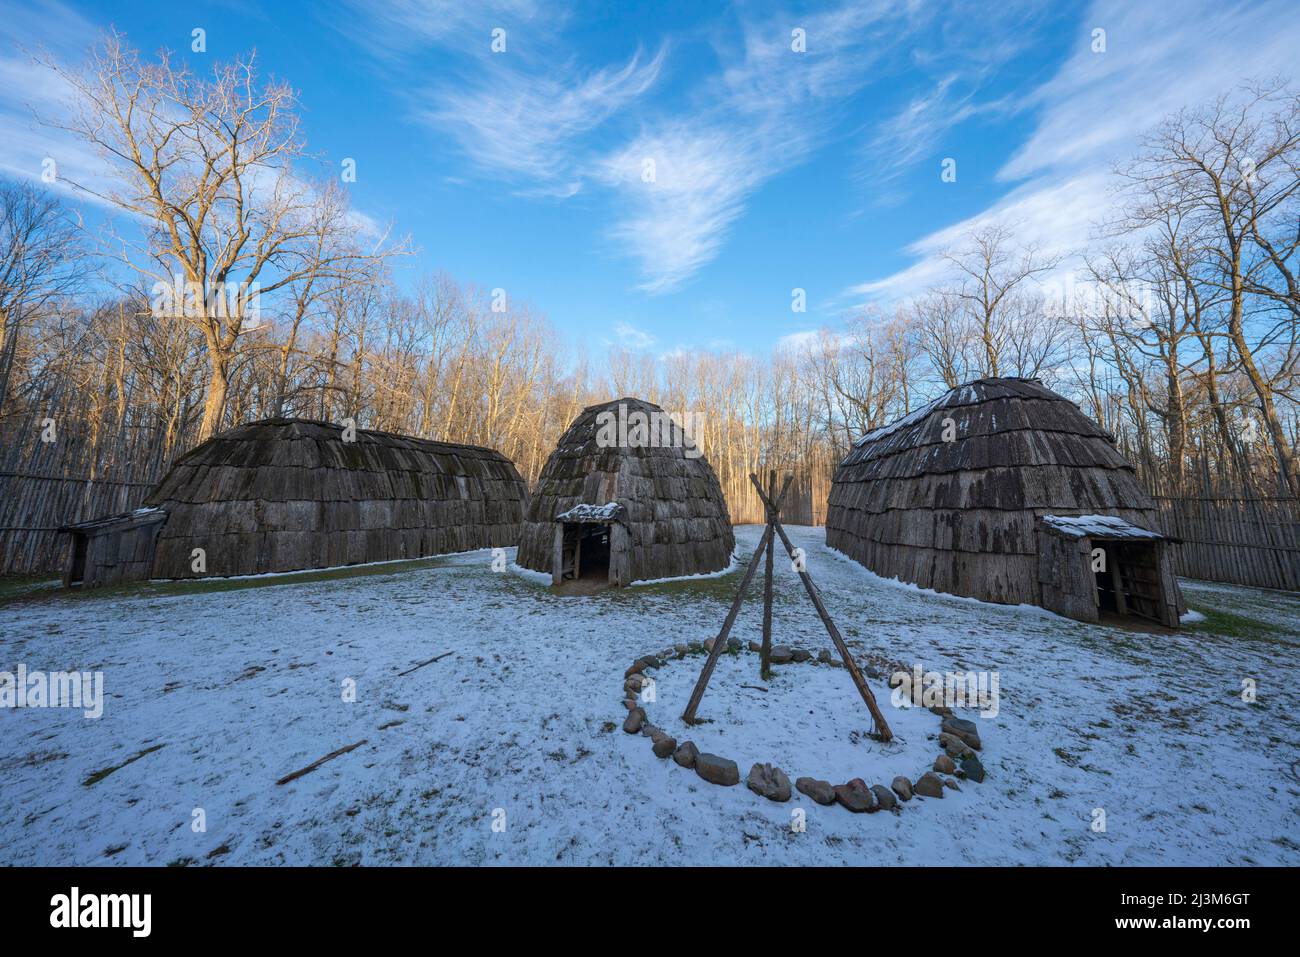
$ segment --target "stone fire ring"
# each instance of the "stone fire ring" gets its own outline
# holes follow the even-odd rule
[[[900,774],[887,787],[882,784],[867,785],[860,777],[838,785],[811,777],[798,777],[794,787],[820,805],[837,804],[851,812],[901,811],[901,804],[916,796],[943,799],[945,789],[961,790],[955,778],[981,783],[986,772],[976,752],[983,748],[975,722],[955,717],[950,708],[938,706],[928,708],[940,721],[939,745],[942,749],[931,768],[923,770],[915,782]],[[636,659],[624,674],[623,705],[627,713],[621,729],[627,734],[649,737],[654,755],[662,760],[670,757],[681,767],[694,770],[704,781],[721,786],[734,786],[740,782],[739,768],[733,760],[701,751],[689,740],[680,743],[652,724],[638,696],[648,672],[660,668],[665,662],[708,653],[717,639],[683,644]],[[792,796],[790,780],[780,768],[764,763],[752,765],[746,780],[747,788],[774,802],[788,802]],[[773,645],[770,660],[774,664],[806,663],[819,666],[844,667],[827,649],[815,655],[804,649]],[[734,638],[729,640],[725,654],[741,654],[743,645]],[[749,642],[748,651],[756,653],[761,649],[756,642]]]

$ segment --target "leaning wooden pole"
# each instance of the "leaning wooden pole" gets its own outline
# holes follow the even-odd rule
[[[769,524],[766,528],[739,587],[723,626],[715,640],[706,662],[693,691],[687,707],[682,717],[687,724],[694,723],[697,710],[721,652],[725,649],[728,637],[764,550],[773,548],[773,527]]]
[[[877,703],[873,694],[855,663],[842,637],[823,603],[818,590],[806,570],[799,569],[796,562],[796,568],[803,584],[857,689],[873,718],[880,740],[886,742],[892,739],[892,733]],[[794,549],[780,522],[777,518],[772,523],[793,564],[795,560]],[[764,503],[771,509],[772,504],[763,491],[756,477],[751,474],[751,479]]]
[[[774,555],[775,551],[774,547],[769,547],[766,552],[765,562],[764,595],[760,660],[760,675],[763,680],[771,680],[770,663],[773,599]],[[768,492],[770,496],[776,497],[776,472],[772,469],[769,474]],[[769,530],[774,527],[775,516],[769,507],[765,506]]]

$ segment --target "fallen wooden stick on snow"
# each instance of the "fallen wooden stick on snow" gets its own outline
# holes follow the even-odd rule
[[[406,671],[400,672],[398,676],[404,676],[418,669],[455,653],[450,651],[423,662],[422,661]]]
[[[364,739],[353,744],[346,746],[328,754],[309,765],[278,780],[276,785],[282,785],[294,780],[311,772],[324,763],[349,752],[369,742]]]
[[[743,684],[739,687],[746,688],[761,691],[765,693],[769,690],[763,687]]]

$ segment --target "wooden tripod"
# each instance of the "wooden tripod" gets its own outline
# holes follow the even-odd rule
[[[765,556],[764,600],[760,668],[763,679],[770,679],[771,626],[773,595],[774,538],[779,537],[838,653],[872,717],[879,739],[886,742],[892,739],[892,733],[871,691],[828,612],[812,579],[796,559],[794,549],[779,519],[780,508],[793,477],[787,477],[779,494],[776,493],[776,472],[770,471],[768,491],[764,491],[756,475],[751,473],[750,478],[765,506],[766,527],[737,592],[721,630],[714,642],[683,716],[685,723],[692,724],[696,719],[696,712],[721,653],[725,649],[729,635],[761,557]]]

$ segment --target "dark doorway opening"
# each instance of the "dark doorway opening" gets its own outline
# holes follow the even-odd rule
[[[1162,623],[1160,597],[1161,592],[1160,567],[1156,546],[1152,543],[1125,541],[1100,541],[1094,538],[1091,543],[1094,550],[1103,552],[1104,564],[1095,572],[1099,613],[1123,616],[1136,616]]]
[[[73,554],[68,576],[67,587],[79,585],[83,582],[88,548],[88,536],[73,533]]]
[[[578,543],[576,577],[580,579],[595,579],[607,582],[609,575],[610,549],[610,526],[606,524],[587,524],[582,526],[582,531]]]

